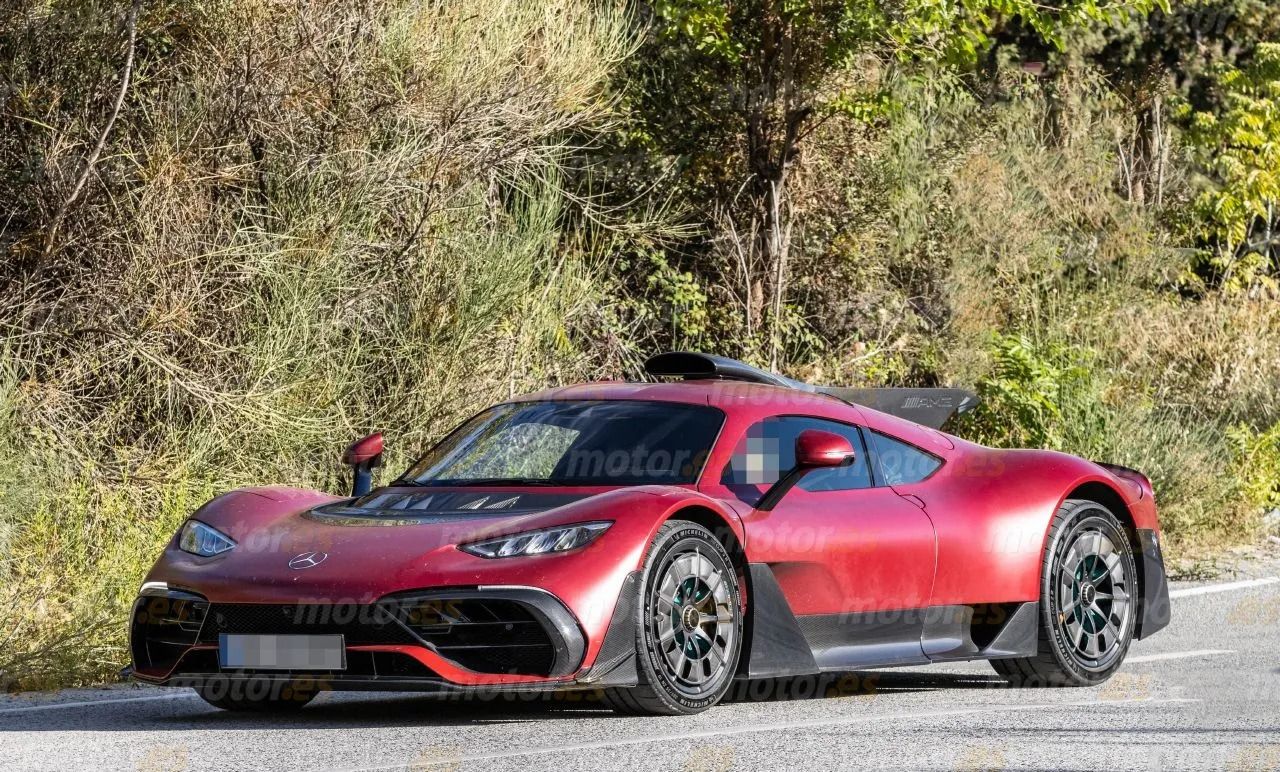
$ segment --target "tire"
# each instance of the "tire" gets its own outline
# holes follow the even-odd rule
[[[1054,516],[1044,552],[1041,575],[1038,653],[1032,657],[990,661],[994,670],[1015,686],[1095,686],[1108,680],[1121,665],[1132,641],[1139,594],[1137,571],[1126,530],[1111,511],[1098,502],[1068,499]]]
[[[245,680],[215,679],[193,689],[197,694],[210,705],[223,710],[242,712],[291,712],[302,708],[315,698],[317,691],[304,683],[260,680]]]
[[[731,686],[742,647],[743,619],[739,581],[730,557],[709,530],[693,522],[673,520],[661,525],[648,551],[638,589],[636,629],[637,687],[611,687],[604,691],[604,703],[618,713],[633,715],[688,715],[702,712],[719,702]]]

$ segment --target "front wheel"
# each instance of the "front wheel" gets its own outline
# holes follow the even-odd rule
[[[993,668],[1013,684],[1021,686],[1093,686],[1105,681],[1121,666],[1132,639],[1135,622],[1135,599],[1138,595],[1137,572],[1129,540],[1118,519],[1104,506],[1093,501],[1067,500],[1054,518],[1043,558],[1038,653],[1033,657],[991,661]]]
[[[605,702],[618,713],[649,715],[674,715],[698,713],[716,704],[730,687],[741,649],[742,619],[738,578],[726,550],[706,528],[693,522],[673,520],[661,526],[647,555],[640,583],[636,637],[638,686],[606,689]]]

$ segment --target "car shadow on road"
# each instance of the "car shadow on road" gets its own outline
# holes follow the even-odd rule
[[[148,688],[143,696],[160,696],[160,700],[106,699],[97,704],[63,708],[20,711],[0,715],[0,732],[102,731],[264,730],[446,726],[521,723],[551,720],[576,720],[613,716],[597,692],[584,691],[537,695],[495,695],[462,698],[398,693],[352,695],[337,693],[324,695],[302,710],[290,713],[238,713],[216,710],[194,696],[175,694],[174,699],[164,699],[165,694]],[[802,678],[774,679],[735,683],[725,700],[726,704],[825,700],[861,695],[889,696],[894,694],[949,689],[1000,688],[1008,686],[995,675],[869,671]]]
[[[972,689],[996,689],[1009,688],[1009,684],[1003,679],[993,674],[930,673],[914,671],[862,671],[843,673],[826,673],[819,676],[756,680],[736,683],[725,701],[732,702],[771,702],[824,699],[864,695],[885,695],[937,690]]]

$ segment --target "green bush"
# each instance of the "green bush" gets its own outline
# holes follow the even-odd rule
[[[1242,492],[1246,500],[1259,511],[1280,508],[1280,423],[1258,432],[1247,425],[1238,425],[1229,429],[1228,438],[1232,447],[1236,474],[1241,481]]]
[[[1080,393],[1089,388],[1088,371],[1079,352],[1060,345],[1037,346],[1025,336],[995,334],[991,346],[992,372],[977,383],[977,392],[981,401],[969,419],[969,431],[988,444],[1010,447],[1062,447],[1065,431],[1064,403],[1080,402]]]
[[[1115,373],[1099,363],[1098,353],[1061,343],[1036,344],[1025,336],[994,336],[991,345],[992,372],[976,384],[983,401],[955,427],[960,434],[1000,447],[1049,447],[1093,460],[1136,468],[1151,479],[1163,525],[1174,557],[1207,544],[1232,540],[1255,533],[1263,507],[1275,497],[1280,476],[1280,451],[1274,431],[1258,435],[1245,428],[1228,429],[1219,418],[1184,407],[1159,404],[1150,397],[1132,393]]]

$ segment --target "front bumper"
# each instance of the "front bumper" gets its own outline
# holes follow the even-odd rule
[[[192,592],[153,589],[136,601],[130,638],[136,678],[163,685],[178,679],[186,685],[213,677],[297,678],[302,676],[333,683],[420,681],[465,686],[519,684],[563,681],[579,670],[585,650],[584,634],[566,607],[549,593],[529,587],[481,587],[443,589],[395,594],[371,604],[274,604],[212,603]],[[233,634],[296,635],[343,635],[348,665],[343,671],[251,671],[222,669],[218,657],[220,637]]]
[[[634,684],[634,666],[624,654],[634,651],[629,599],[635,584],[628,578],[601,651],[621,650],[625,656],[597,657],[598,666],[582,671],[587,642],[581,626],[562,602],[546,590],[531,587],[489,586],[436,589],[396,593],[371,604],[274,604],[212,603],[197,593],[160,587],[147,588],[135,603],[130,635],[134,677],[150,684],[169,686],[199,686],[220,681],[305,682],[315,689],[408,690],[446,693],[482,690],[551,690]],[[294,671],[228,669],[220,666],[219,637],[233,634],[298,635],[343,635],[347,665],[342,671]]]

